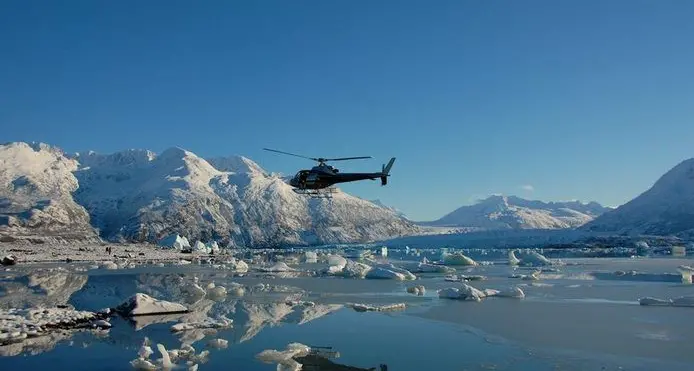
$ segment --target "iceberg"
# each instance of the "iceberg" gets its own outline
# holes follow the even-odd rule
[[[457,300],[472,301],[480,301],[487,296],[485,293],[467,284],[463,284],[460,289],[456,288],[449,288],[438,290],[438,294],[440,298],[444,298]]]
[[[188,309],[181,304],[155,299],[143,293],[137,293],[120,305],[114,309],[123,316],[132,316],[158,314],[181,313],[187,313]]]
[[[447,265],[472,266],[476,266],[479,264],[472,259],[459,252],[453,253],[444,253],[442,256],[443,263]]]
[[[693,268],[689,266],[681,265],[678,267],[678,271],[681,275],[681,279],[683,284],[692,284],[692,276],[694,273],[694,268]]]

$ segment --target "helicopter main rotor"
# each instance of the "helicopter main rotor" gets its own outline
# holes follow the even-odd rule
[[[262,148],[265,150],[279,153],[298,157],[308,159],[319,162],[319,164],[324,164],[329,161],[339,161],[359,159],[366,159],[373,158],[370,156],[344,157],[345,158],[315,158],[291,153],[272,149],[266,148]]]

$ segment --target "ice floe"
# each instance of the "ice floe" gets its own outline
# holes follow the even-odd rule
[[[678,267],[678,271],[681,275],[681,280],[683,284],[692,284],[692,276],[694,273],[694,269],[690,266],[681,265]]]
[[[278,364],[277,369],[279,371],[286,371],[290,370],[294,371],[298,371],[302,369],[302,365],[292,358],[309,355],[311,351],[311,347],[300,343],[290,343],[285,351],[279,351],[271,349],[265,350],[256,355],[256,358],[265,363],[274,363]]]
[[[467,284],[463,283],[461,288],[455,288],[455,287],[438,290],[439,298],[478,302],[487,297],[517,298],[521,299],[525,297],[525,293],[518,286],[502,290],[490,289],[480,290]]]
[[[125,316],[133,316],[159,314],[182,313],[188,312],[188,309],[182,304],[155,299],[148,295],[141,293],[137,293],[116,308],[116,311]]]
[[[639,304],[643,306],[663,306],[686,307],[694,307],[694,296],[681,296],[676,298],[668,299],[662,299],[650,297],[639,298]]]
[[[358,303],[350,303],[346,305],[359,312],[374,311],[391,311],[402,310],[406,309],[406,303],[399,303],[380,305],[373,305]]]

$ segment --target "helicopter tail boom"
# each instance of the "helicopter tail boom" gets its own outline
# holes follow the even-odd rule
[[[387,165],[383,165],[382,170],[381,181],[381,185],[384,186],[387,184],[387,178],[389,175],[391,169],[395,161],[395,157],[391,158]]]

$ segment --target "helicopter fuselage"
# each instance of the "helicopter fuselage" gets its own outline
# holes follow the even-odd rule
[[[292,187],[302,189],[321,189],[329,187],[335,184],[363,180],[375,180],[380,178],[384,178],[384,173],[380,172],[376,173],[341,173],[336,169],[331,166],[316,166],[309,170],[301,170],[288,182]]]

